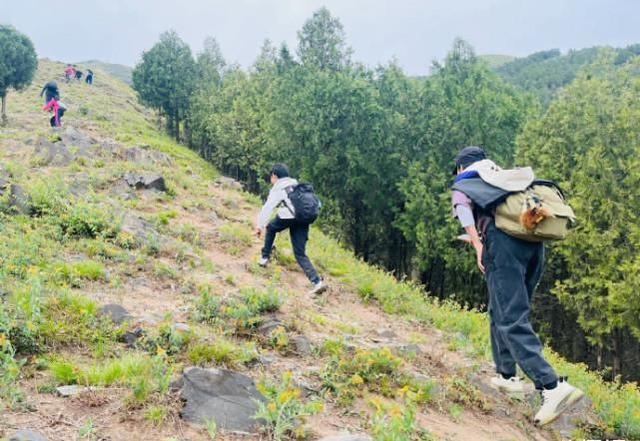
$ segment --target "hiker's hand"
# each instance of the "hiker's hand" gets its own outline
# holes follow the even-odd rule
[[[475,246],[476,252],[477,261],[477,265],[480,270],[482,274],[485,274],[485,269],[482,260],[483,245],[480,242],[479,244]]]
[[[262,235],[262,230],[263,232],[262,228],[258,227],[255,228],[255,233],[256,237],[260,238]]]

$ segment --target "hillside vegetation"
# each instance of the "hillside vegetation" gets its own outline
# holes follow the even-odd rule
[[[227,65],[214,38],[207,39],[204,50],[194,56],[188,44],[174,32],[164,32],[134,68],[133,85],[141,101],[162,113],[168,132],[192,148],[224,174],[239,180],[247,191],[265,196],[268,186],[263,174],[274,162],[286,162],[301,179],[312,182],[324,205],[319,225],[365,261],[421,284],[434,296],[483,309],[487,305],[486,284],[471,252],[455,240],[461,225],[451,216],[450,194],[452,162],[462,146],[481,145],[489,157],[502,167],[533,166],[537,177],[557,179],[576,212],[578,223],[569,240],[549,245],[545,272],[532,307],[532,322],[542,339],[568,359],[584,363],[610,380],[637,381],[640,377],[640,324],[638,311],[640,284],[635,276],[640,246],[633,216],[640,196],[634,159],[640,152],[637,104],[640,100],[637,45],[618,50],[594,48],[562,55],[555,50],[505,64],[535,83],[552,79],[553,87],[545,104],[516,80],[510,84],[479,58],[470,44],[457,38],[443,61],[433,65],[429,77],[411,78],[394,62],[371,68],[355,61],[340,20],[322,7],[302,25],[295,50],[266,41],[252,66]]]
[[[61,85],[62,97],[69,107],[62,129],[50,129],[38,95],[41,84],[59,75],[64,65],[42,60],[33,85],[20,94],[10,93],[10,124],[0,132],[2,173],[5,183],[0,220],[0,280],[3,288],[0,312],[0,392],[4,409],[0,416],[0,438],[20,428],[34,428],[53,440],[87,439],[152,440],[246,439],[212,419],[194,425],[180,417],[184,405],[173,383],[187,366],[226,367],[255,379],[264,398],[258,413],[264,423],[263,439],[302,438],[316,439],[346,431],[370,434],[375,440],[535,440],[615,436],[640,440],[640,393],[634,384],[605,383],[593,372],[548,353],[557,368],[590,396],[595,413],[584,402],[576,416],[581,424],[563,424],[540,430],[531,424],[536,396],[516,401],[486,387],[490,372],[486,315],[426,297],[423,290],[368,265],[318,230],[312,232],[309,254],[326,276],[332,290],[319,300],[304,295],[308,287],[289,250],[287,237],[278,242],[277,257],[268,269],[258,267],[256,260],[260,242],[251,236],[251,226],[260,202],[187,148],[176,143],[155,128],[156,115],[140,105],[126,84],[104,75],[92,88],[79,81]],[[158,183],[156,173],[162,176],[166,189],[132,188],[123,177],[141,176]],[[121,304],[131,317],[117,325],[100,311],[107,304]],[[61,397],[55,388],[64,385],[91,386],[70,397]]]
[[[624,48],[594,47],[575,50],[570,50],[563,55],[558,49],[537,52],[528,56],[512,60],[494,67],[497,73],[506,81],[524,90],[531,92],[539,98],[543,106],[547,107],[556,96],[558,91],[572,82],[580,70],[594,62],[600,56],[604,54],[610,54],[611,65],[622,65],[630,59],[640,54],[640,45],[636,44]]]

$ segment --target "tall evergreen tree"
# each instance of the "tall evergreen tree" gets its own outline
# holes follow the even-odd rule
[[[298,55],[302,64],[309,66],[313,66],[320,69],[325,69],[337,71],[349,64],[351,51],[346,44],[346,39],[342,24],[337,18],[333,17],[327,8],[323,7],[314,13],[312,17],[306,21],[303,27],[298,33]]]
[[[150,50],[143,53],[141,62],[136,65],[132,73],[133,85],[142,102],[160,111],[167,119],[169,131],[176,139],[180,139],[180,124],[184,121],[189,107],[190,97],[195,87],[197,69],[189,46],[181,40],[175,31],[169,31],[162,34],[159,41]]]

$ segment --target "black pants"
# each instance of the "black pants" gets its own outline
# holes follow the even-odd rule
[[[306,244],[308,240],[309,228],[309,224],[302,224],[293,219],[283,219],[276,217],[267,225],[266,230],[264,246],[262,250],[262,258],[269,258],[272,250],[276,234],[288,228],[290,233],[290,237],[293,250],[296,260],[310,281],[315,284],[321,280],[318,274],[310,260],[306,254]]]
[[[91,85],[92,84],[93,76],[91,75],[87,75],[85,80],[87,84]]]
[[[529,321],[530,306],[534,291],[542,275],[544,259],[544,244],[527,242],[508,235],[500,230],[491,222],[486,230],[483,253],[483,257],[489,294],[489,308],[492,355],[498,372],[507,375],[515,375],[517,363],[538,389],[557,380],[557,376],[553,369],[541,354],[542,346]]]

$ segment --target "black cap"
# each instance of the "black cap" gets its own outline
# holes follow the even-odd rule
[[[479,147],[475,146],[467,146],[462,149],[455,158],[455,163],[454,174],[457,174],[457,169],[461,166],[465,168],[476,162],[486,159],[486,155],[483,149]]]

